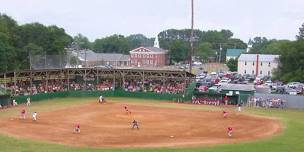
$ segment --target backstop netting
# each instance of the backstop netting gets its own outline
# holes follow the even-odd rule
[[[65,68],[68,63],[68,55],[64,54],[60,55],[30,55],[30,63],[31,69],[35,70],[44,69],[58,69]]]

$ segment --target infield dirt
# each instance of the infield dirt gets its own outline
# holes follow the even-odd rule
[[[79,106],[73,106],[55,111],[38,113],[38,122],[33,122],[29,114],[26,120],[20,120],[17,114],[11,117],[0,119],[0,133],[11,136],[23,139],[32,139],[37,140],[77,146],[102,147],[167,147],[176,146],[180,147],[191,146],[200,146],[217,144],[234,143],[269,137],[281,131],[282,127],[281,121],[273,119],[246,115],[230,110],[228,118],[223,118],[222,111],[187,110],[171,108],[164,108],[151,106],[137,105],[119,102],[113,103],[109,102],[106,104],[90,103]],[[74,134],[73,129],[76,123],[80,124],[81,130],[81,134]],[[131,129],[133,119],[138,120],[140,129]],[[232,138],[227,137],[227,127],[231,126],[234,130]],[[127,105],[132,114],[127,114],[122,106]]]

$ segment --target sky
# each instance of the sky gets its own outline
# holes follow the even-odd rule
[[[127,35],[141,33],[149,37],[154,37],[160,32],[164,30],[173,28],[178,29],[190,28],[191,22],[191,0],[0,0],[0,12],[8,15],[15,19],[19,24],[23,24],[37,22],[47,25],[56,25],[65,29],[67,33],[73,36],[80,33],[86,36],[93,42],[96,38],[101,38],[115,34]],[[230,29],[233,33],[235,38],[239,38],[246,42],[251,38],[258,36],[263,36],[272,39],[285,39],[294,40],[299,28],[304,22],[304,0],[194,0],[195,9],[194,20],[194,28],[205,31],[210,30]]]

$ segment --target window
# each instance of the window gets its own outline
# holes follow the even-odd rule
[[[270,76],[270,71],[268,71],[268,76]]]
[[[247,65],[247,62],[245,60],[245,65]]]
[[[262,61],[260,65],[262,66],[263,65]]]
[[[262,70],[261,69],[260,74],[262,74]]]
[[[252,74],[254,74],[254,70],[252,70]]]
[[[246,74],[246,70],[244,70],[244,74]]]
[[[255,62],[253,62],[253,67],[255,64]]]
[[[271,63],[269,61],[268,66],[269,68],[271,64]]]
[[[151,60],[150,63],[153,64],[153,60]]]

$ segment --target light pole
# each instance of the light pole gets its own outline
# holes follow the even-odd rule
[[[189,55],[190,53],[189,64],[189,72],[192,73],[192,62],[193,46],[193,40],[194,42],[193,38],[194,32],[193,30],[194,26],[194,0],[191,0],[191,28],[190,43],[190,48],[191,46],[190,51]]]

